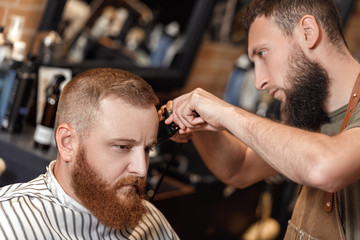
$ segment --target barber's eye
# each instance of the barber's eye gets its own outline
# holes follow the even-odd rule
[[[145,150],[146,153],[148,153],[154,150],[152,149],[154,148],[148,147],[146,147]]]
[[[265,51],[259,51],[258,54],[260,57],[264,57],[265,55]]]

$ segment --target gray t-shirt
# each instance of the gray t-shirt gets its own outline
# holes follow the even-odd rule
[[[343,226],[345,231],[346,239],[353,240],[360,239],[360,206],[359,202],[360,196],[360,181],[358,180],[345,188],[337,192],[337,196],[340,216],[342,220]],[[338,134],[340,130],[343,120],[345,116],[347,105],[346,105],[328,114],[329,121],[321,126],[321,132],[331,136]],[[343,131],[356,127],[360,127],[360,104],[358,104],[349,122],[348,127]]]

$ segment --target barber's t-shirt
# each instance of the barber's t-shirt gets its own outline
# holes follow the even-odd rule
[[[341,218],[345,233],[347,239],[360,239],[360,206],[359,202],[360,196],[360,181],[356,181],[345,188],[337,192],[338,203],[339,207],[339,213]],[[342,123],[345,116],[347,105],[346,105],[328,114],[329,121],[321,126],[321,132],[331,136],[333,136],[339,133],[341,128]],[[342,131],[345,131],[356,127],[360,127],[360,104],[358,104],[355,110],[350,119],[348,127]],[[339,151],[343,151],[340,148]],[[360,153],[359,156],[360,159]]]

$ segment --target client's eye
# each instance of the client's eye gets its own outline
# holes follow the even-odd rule
[[[130,151],[132,147],[129,145],[116,145],[116,148],[122,151]]]

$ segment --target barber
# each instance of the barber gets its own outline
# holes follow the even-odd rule
[[[294,0],[253,0],[247,8],[243,22],[244,29],[248,36],[248,55],[255,65],[255,85],[258,90],[267,90],[276,99],[281,100],[282,123],[277,122],[261,117],[229,104],[203,89],[198,88],[175,99],[167,104],[168,109],[172,107],[173,114],[166,120],[167,125],[174,121],[181,129],[172,139],[182,143],[191,139],[208,168],[223,182],[240,188],[244,188],[262,180],[281,173],[302,187],[292,217],[289,222],[285,239],[360,239],[360,180],[360,159],[359,155],[360,143],[360,108],[357,104],[360,92],[359,64],[350,54],[342,33],[339,14],[333,0],[302,1]]]

